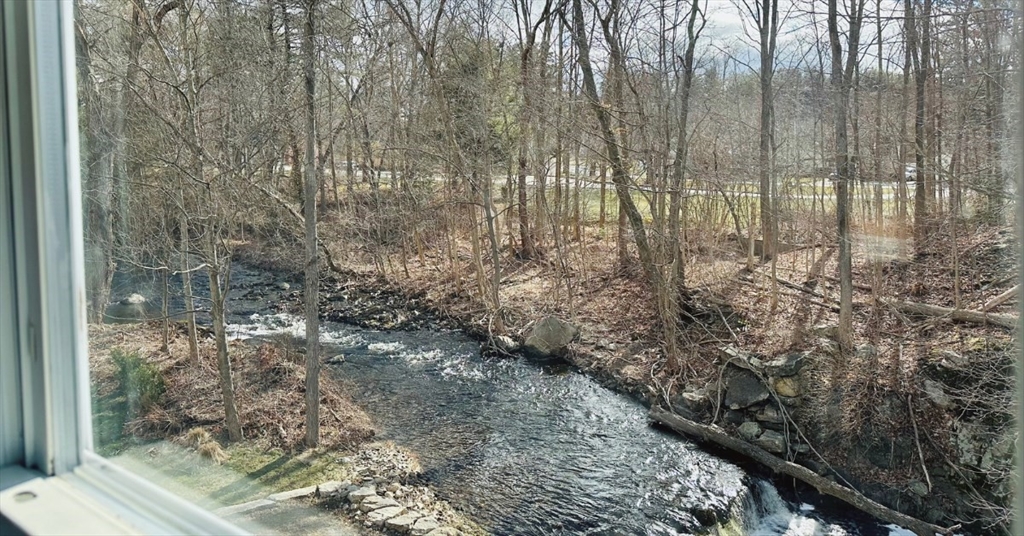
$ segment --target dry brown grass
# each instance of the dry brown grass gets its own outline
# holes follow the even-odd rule
[[[196,448],[207,442],[197,444],[200,434],[191,430],[201,426],[212,438],[225,437],[224,414],[212,340],[201,340],[199,363],[190,362],[185,336],[173,334],[169,354],[160,353],[160,327],[156,323],[90,327],[90,363],[92,380],[99,392],[108,392],[116,387],[108,352],[115,346],[136,351],[161,368],[167,387],[162,404],[126,425],[126,431],[134,436],[147,439],[176,438]],[[304,368],[288,360],[286,352],[269,343],[257,345],[232,340],[229,345],[236,401],[245,439],[262,442],[267,446],[292,450],[300,448],[304,437]],[[372,437],[375,432],[370,419],[346,394],[341,385],[326,374],[320,374],[321,405],[320,420],[322,444],[327,447],[355,444]]]

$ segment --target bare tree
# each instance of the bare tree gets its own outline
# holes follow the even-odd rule
[[[834,94],[834,112],[836,147],[836,178],[837,214],[839,241],[840,316],[839,325],[839,341],[844,350],[851,348],[853,331],[852,292],[852,264],[849,222],[849,184],[851,179],[850,158],[847,133],[847,112],[849,104],[849,94],[858,58],[860,33],[864,10],[865,0],[849,0],[848,11],[848,33],[846,57],[843,57],[843,43],[840,39],[839,20],[837,9],[837,0],[828,0],[828,28],[831,53],[831,83]]]
[[[307,447],[316,447],[319,442],[319,385],[320,361],[318,291],[319,279],[317,227],[317,190],[316,141],[315,62],[316,57],[315,40],[316,0],[307,0],[304,7],[303,55],[304,69],[306,135],[304,171],[304,204],[306,260],[305,265],[304,296],[306,323],[306,371],[305,382],[306,428],[305,443]]]

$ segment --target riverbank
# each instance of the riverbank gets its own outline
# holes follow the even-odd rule
[[[479,527],[435,495],[428,487],[410,482],[420,471],[415,454],[391,442],[374,442],[375,425],[348,394],[348,387],[324,373],[321,377],[321,445],[313,450],[302,446],[304,374],[302,355],[290,339],[252,343],[239,340],[229,341],[236,400],[245,439],[227,443],[212,338],[200,337],[198,363],[190,359],[185,332],[173,323],[167,349],[162,348],[162,325],[158,322],[110,325],[90,325],[89,334],[94,436],[97,451],[139,475],[203,507],[216,510],[241,525],[259,533],[291,534],[303,527],[302,532],[329,534],[385,534],[391,529],[367,519],[367,513],[349,504],[346,493],[369,486],[381,486],[382,494],[403,500],[442,531],[436,534],[483,534]],[[333,493],[318,488],[334,483]],[[308,488],[319,493],[297,493]]]
[[[837,291],[835,251],[828,248],[800,249],[777,257],[778,286],[774,299],[770,264],[747,265],[745,256],[731,244],[706,243],[688,270],[683,370],[668,375],[650,294],[638,275],[618,271],[613,241],[597,237],[573,247],[586,252],[580,257],[523,262],[507,256],[502,267],[501,308],[496,315],[474,290],[472,265],[468,260],[451,269],[450,259],[472,259],[469,243],[458,243],[453,255],[424,250],[371,263],[354,254],[327,286],[327,318],[378,328],[416,327],[415,317],[462,329],[481,340],[500,333],[522,342],[535,321],[552,314],[573,322],[581,330],[567,357],[572,363],[608,384],[646,401],[672,407],[701,422],[713,422],[779,456],[805,465],[824,477],[850,485],[880,503],[931,523],[978,527],[1006,522],[1013,433],[1009,420],[1012,374],[1007,367],[1016,344],[1010,331],[995,325],[956,322],[943,317],[906,314],[891,303],[917,302],[950,307],[954,286],[959,287],[961,309],[979,309],[1014,285],[1014,239],[1007,229],[980,227],[958,238],[957,285],[949,267],[955,265],[949,251],[918,258],[904,257],[907,248],[885,242],[886,256],[868,255],[880,245],[862,236],[855,249],[856,257],[876,259],[855,266],[856,351],[840,355],[835,337]],[[734,355],[761,363],[800,354],[800,369],[751,381]],[[355,304],[364,297],[385,298],[387,305],[367,316]],[[756,391],[750,400],[728,403],[729,390],[742,390],[745,382]],[[990,394],[979,397],[970,391],[984,385]],[[889,303],[873,300],[874,285]],[[337,251],[352,251],[339,241],[333,244]]]

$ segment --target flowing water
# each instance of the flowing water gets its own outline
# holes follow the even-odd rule
[[[750,475],[736,465],[708,453],[682,438],[650,427],[642,404],[605,388],[582,373],[563,367],[545,367],[524,359],[486,359],[480,356],[477,343],[459,333],[430,330],[406,332],[379,332],[329,322],[323,326],[324,352],[345,355],[345,362],[325,367],[326,372],[354,386],[352,394],[380,427],[380,439],[389,439],[417,451],[427,480],[441,496],[496,534],[686,534],[705,531],[719,521],[731,520],[748,535],[888,534],[901,532],[830,506],[784,499],[769,481]],[[232,326],[234,337],[262,336],[284,332],[300,336],[305,332],[301,318],[280,315],[259,316]]]
[[[495,534],[642,534],[661,535],[703,533],[723,522],[735,533],[753,535],[899,535],[911,533],[883,525],[808,493],[805,497],[783,496],[770,482],[700,448],[683,438],[648,426],[646,407],[633,399],[605,388],[584,374],[566,367],[543,366],[524,359],[484,359],[477,343],[461,333],[441,330],[375,331],[327,321],[321,329],[325,355],[344,354],[344,362],[325,366],[324,371],[352,386],[351,394],[380,428],[378,439],[392,440],[417,452],[424,471],[423,478],[445,499]],[[229,334],[236,339],[280,335],[305,336],[301,317],[273,311],[288,298],[269,274],[235,266],[232,276],[235,288],[229,296]],[[114,292],[127,295],[129,288],[157,298],[162,287],[146,289],[144,280],[123,280]],[[197,278],[197,293],[204,292],[204,278]],[[180,311],[180,299],[173,299],[171,309]]]

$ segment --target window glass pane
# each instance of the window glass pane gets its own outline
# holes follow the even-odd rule
[[[841,7],[812,2],[590,1],[74,0],[92,400],[96,452],[240,524],[289,532],[343,532],[374,524],[418,534],[444,526],[467,533],[694,533],[903,534],[958,525],[977,533],[1008,529],[1013,451],[1020,439],[1011,417],[1020,301],[1017,217],[1020,14],[1008,2],[856,1]],[[808,489],[830,489],[839,482],[838,503]]]

